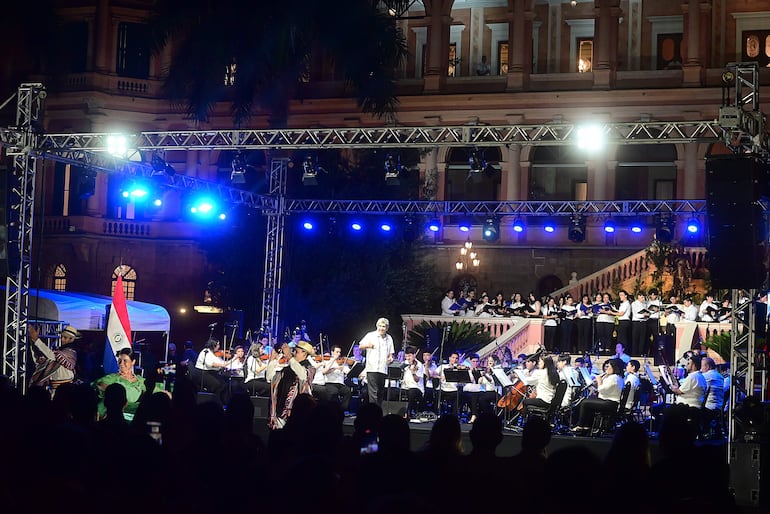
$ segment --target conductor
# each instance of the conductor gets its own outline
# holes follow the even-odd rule
[[[385,383],[388,365],[393,361],[394,351],[393,339],[387,332],[390,322],[385,318],[379,318],[376,323],[376,330],[368,333],[361,340],[359,346],[365,353],[365,368],[369,401],[381,407],[385,394]]]

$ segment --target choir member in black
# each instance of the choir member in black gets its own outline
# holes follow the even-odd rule
[[[587,353],[591,349],[593,341],[593,311],[591,301],[588,293],[581,296],[581,301],[577,309],[576,315],[577,335],[577,349],[578,353],[583,354]]]

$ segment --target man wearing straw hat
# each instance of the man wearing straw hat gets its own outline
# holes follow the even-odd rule
[[[307,358],[316,356],[313,346],[304,340],[295,344],[293,357],[289,343],[284,343],[279,350],[282,357],[273,359],[268,366],[267,379],[271,385],[271,396],[270,417],[267,425],[272,429],[279,429],[283,428],[291,414],[294,401],[301,394],[311,394],[311,384],[316,370]]]
[[[60,346],[59,350],[53,350],[39,338],[38,330],[33,325],[28,325],[28,340],[32,342],[32,348],[37,364],[36,368],[30,380],[30,386],[50,387],[54,390],[62,384],[72,383],[75,377],[75,368],[77,360],[77,354],[72,344],[76,339],[80,338],[79,332],[72,326],[65,326],[60,335]]]

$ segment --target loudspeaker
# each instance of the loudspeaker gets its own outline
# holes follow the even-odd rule
[[[406,416],[408,406],[408,402],[396,401],[383,401],[382,406],[383,415],[394,414],[401,416]]]
[[[270,409],[270,399],[266,397],[251,397],[251,401],[254,408],[254,419],[266,419],[269,417]]]
[[[221,405],[221,401],[218,395],[213,394],[208,392],[197,392],[196,395],[196,404],[200,404],[212,402]]]
[[[758,201],[767,193],[768,179],[767,165],[752,157],[727,155],[708,158],[706,162],[706,179],[709,253],[708,258],[712,287],[719,289],[746,288],[762,288],[766,282],[767,275],[766,262],[766,228],[764,212]]]

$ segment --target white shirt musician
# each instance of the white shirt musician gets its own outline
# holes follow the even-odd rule
[[[385,318],[378,318],[376,325],[377,329],[366,334],[359,343],[359,347],[365,351],[365,367],[367,386],[370,402],[381,406],[385,393],[385,382],[388,364],[392,362],[395,351],[392,338],[387,332],[390,322]]]

